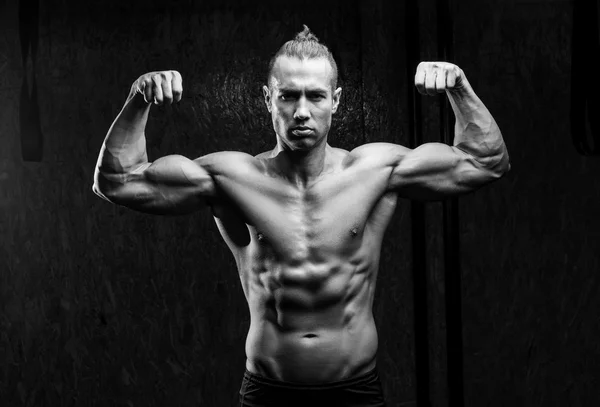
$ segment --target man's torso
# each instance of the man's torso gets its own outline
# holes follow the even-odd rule
[[[214,177],[221,199],[211,204],[218,228],[235,257],[244,293],[249,305],[251,321],[246,343],[247,369],[251,372],[279,380],[310,383],[334,381],[362,374],[374,368],[377,348],[377,336],[372,310],[382,237],[396,206],[396,194],[387,191],[390,169],[371,161],[351,160],[345,150],[332,149],[335,153],[331,165],[315,183],[301,188],[292,184],[279,173],[270,158],[257,158],[256,163],[233,173]]]

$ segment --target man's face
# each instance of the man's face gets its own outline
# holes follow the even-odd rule
[[[332,67],[326,58],[306,59],[291,58],[283,56],[276,59],[271,78],[272,90],[265,85],[263,89],[267,107],[272,116],[275,131],[282,144],[291,150],[308,150],[325,138],[330,128],[332,115],[337,109],[341,93],[341,87],[333,91],[331,84]]]

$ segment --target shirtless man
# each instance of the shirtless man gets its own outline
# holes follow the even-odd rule
[[[429,142],[414,149],[383,142],[362,145],[349,152],[326,143],[332,117],[339,105],[342,89],[336,86],[337,68],[330,51],[306,28],[282,46],[271,62],[264,99],[275,130],[276,144],[272,150],[253,156],[240,152],[217,152],[191,160],[178,154],[148,162],[144,132],[150,106],[179,102],[182,94],[182,77],[177,71],[151,72],[134,81],[125,105],[114,121],[101,148],[94,179],[93,192],[110,202],[142,212],[165,215],[189,213],[207,207],[211,209],[218,228],[235,258],[251,318],[246,344],[246,369],[240,391],[240,406],[385,406],[376,367],[377,335],[372,310],[382,239],[399,197],[422,200],[436,200],[471,192],[502,177],[510,168],[508,154],[498,126],[457,65],[443,62],[421,62],[416,71],[415,84],[421,94],[447,93],[456,117],[454,146]]]

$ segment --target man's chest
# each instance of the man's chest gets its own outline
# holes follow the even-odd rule
[[[329,252],[339,253],[353,250],[369,232],[377,233],[377,230],[368,231],[369,221],[374,217],[378,219],[386,218],[383,223],[387,224],[395,206],[395,198],[386,193],[386,179],[382,176],[351,171],[324,178],[308,188],[303,189],[293,188],[276,178],[249,176],[245,182],[229,183],[225,180],[220,187],[228,194],[223,204],[213,207],[216,220],[222,234],[231,246],[230,242],[254,243],[259,248],[270,249],[287,257],[302,259],[311,252],[325,255]],[[246,238],[235,238],[245,234]]]

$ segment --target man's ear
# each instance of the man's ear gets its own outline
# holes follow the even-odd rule
[[[271,93],[269,88],[267,87],[269,86],[264,85],[263,88],[263,92],[265,100],[265,103],[269,112],[271,112]]]
[[[342,92],[342,88],[340,87],[339,87],[334,91],[333,96],[333,104],[332,113],[336,113],[340,100]]]

